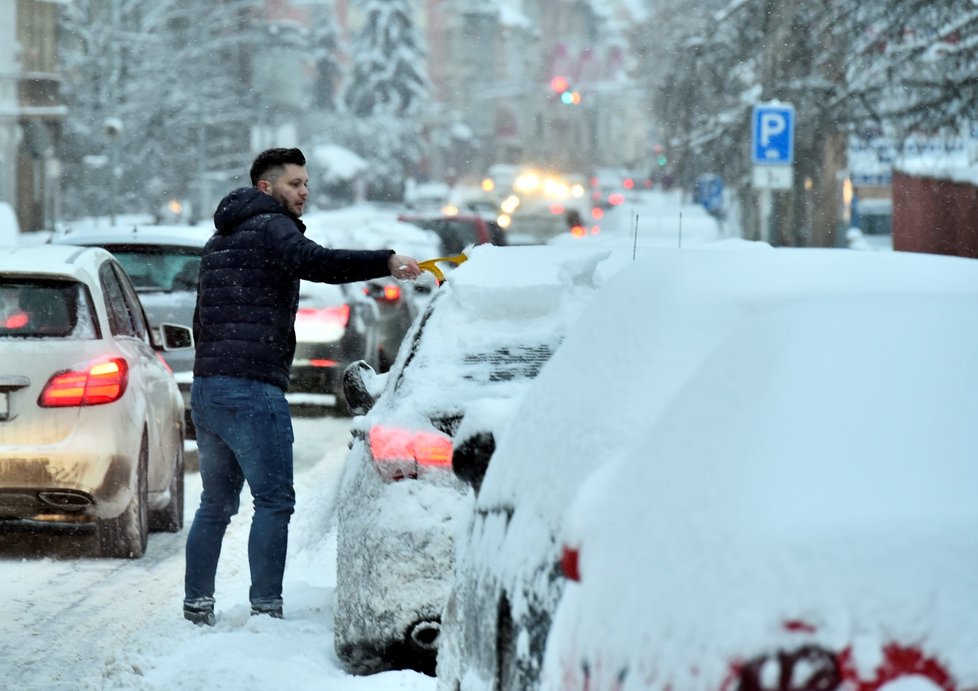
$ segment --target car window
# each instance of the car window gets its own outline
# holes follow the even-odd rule
[[[122,265],[138,292],[166,291],[196,291],[202,252],[202,248],[131,244],[129,245],[104,245]]]
[[[99,276],[105,298],[109,319],[110,329],[113,335],[123,335],[135,337],[139,337],[138,329],[129,308],[122,285],[114,270],[112,262],[106,262],[100,267]]]
[[[54,281],[0,277],[0,338],[45,338],[96,339],[99,334],[90,298],[86,287],[79,282],[62,280]]]
[[[145,315],[138,297],[130,280],[120,265],[113,263],[113,269],[123,291],[123,295],[134,329],[134,334],[139,338],[145,342],[149,343],[148,327],[146,321]]]

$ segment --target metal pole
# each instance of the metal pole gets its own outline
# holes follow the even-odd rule
[[[758,197],[759,229],[759,240],[763,242],[770,242],[769,222],[772,199],[772,192],[770,187],[765,187],[760,190]]]

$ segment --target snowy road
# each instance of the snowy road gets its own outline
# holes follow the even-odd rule
[[[0,688],[30,691],[70,689],[359,689],[434,689],[434,680],[412,672],[387,673],[368,678],[349,677],[339,667],[332,650],[332,596],[335,579],[335,530],[332,514],[348,438],[349,419],[304,414],[298,409],[294,417],[297,512],[293,518],[285,583],[286,621],[250,617],[248,603],[247,533],[250,520],[250,501],[243,499],[241,513],[229,527],[218,575],[216,627],[199,629],[183,621],[181,611],[185,531],[177,534],[151,534],[146,557],[135,562],[87,558],[87,534],[38,537],[18,532],[0,532]],[[199,475],[187,472],[186,525],[189,529],[200,491]]]

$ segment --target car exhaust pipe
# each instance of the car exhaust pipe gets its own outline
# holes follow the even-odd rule
[[[94,503],[93,498],[88,494],[84,492],[73,490],[47,490],[38,493],[38,499],[43,503],[53,508],[63,511],[81,511]]]
[[[437,649],[440,632],[440,623],[436,620],[423,620],[416,623],[410,627],[408,635],[408,640],[411,647],[417,651],[427,653],[434,653]]]

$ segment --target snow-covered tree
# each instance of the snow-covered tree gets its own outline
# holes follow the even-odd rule
[[[657,92],[656,107],[660,120],[679,144],[687,185],[697,172],[718,172],[738,186],[746,215],[753,211],[749,181],[749,113],[755,102],[777,99],[792,103],[796,108],[795,191],[777,201],[775,219],[780,231],[774,241],[789,244],[831,244],[835,202],[831,163],[844,158],[845,135],[870,129],[887,132],[933,132],[943,128],[961,129],[978,120],[978,81],[974,77],[978,59],[978,5],[966,8],[954,0],[868,0],[858,3],[842,0],[810,3],[799,0],[721,0],[705,23],[675,40]],[[805,181],[814,181],[815,219],[811,228],[804,228]],[[792,233],[802,227],[801,237]]]
[[[65,210],[67,215],[104,214],[110,209],[155,212],[167,199],[191,200],[197,217],[209,215],[202,193],[205,179],[248,168],[250,124],[259,119],[262,103],[249,92],[252,46],[256,44],[255,12],[259,0],[77,0],[64,5],[60,36],[62,58],[66,74],[65,165]],[[111,134],[104,124],[108,118],[122,126],[117,135]]]
[[[318,7],[313,17],[310,37],[311,53],[316,69],[313,105],[317,108],[332,112],[336,107],[337,90],[341,82],[343,74],[342,61],[342,53],[339,34],[335,20],[335,8],[332,2]]]
[[[351,47],[352,66],[344,96],[347,111],[355,118],[350,145],[371,162],[372,195],[387,198],[400,197],[401,186],[421,157],[421,128],[418,118],[426,107],[430,89],[425,62],[425,46],[414,21],[415,3],[410,0],[358,0],[357,4],[365,17],[364,26],[354,38]]]

